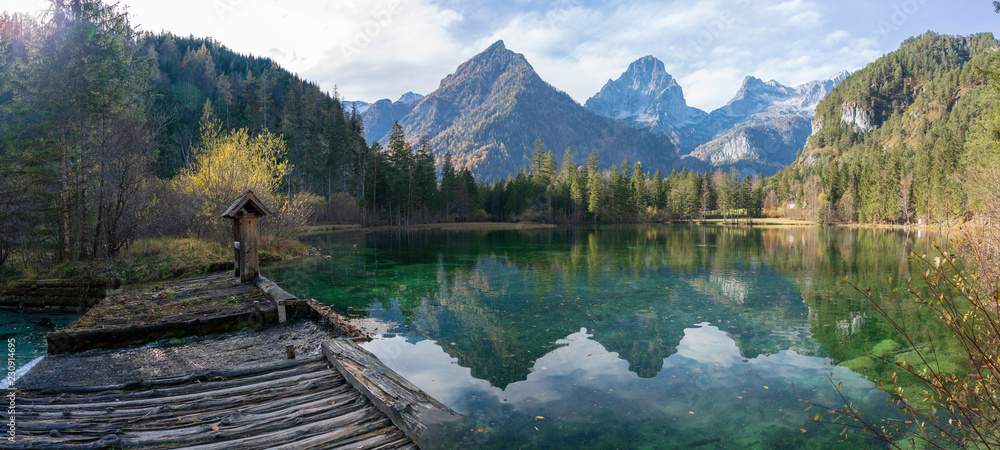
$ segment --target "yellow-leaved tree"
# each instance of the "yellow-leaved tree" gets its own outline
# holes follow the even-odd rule
[[[285,158],[286,151],[284,139],[280,136],[267,132],[251,135],[246,128],[224,131],[215,123],[209,122],[202,125],[201,143],[194,151],[194,163],[175,177],[172,182],[174,188],[191,208],[189,231],[197,236],[224,241],[231,240],[232,231],[230,222],[221,218],[221,214],[233,201],[247,190],[252,190],[270,210],[274,215],[262,221],[262,228],[269,222],[282,222],[282,216],[292,212],[300,203],[281,194],[280,190],[283,179],[291,172],[292,167]],[[298,215],[302,215],[302,211],[294,211]]]

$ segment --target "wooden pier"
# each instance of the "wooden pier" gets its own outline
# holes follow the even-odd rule
[[[235,286],[215,276],[192,279],[155,287],[156,294],[168,290],[170,302],[182,301],[197,292],[200,298],[224,295],[234,307],[242,303],[242,311],[229,311],[219,317],[261,313],[259,309],[248,309],[247,304],[266,304],[267,318],[258,323],[297,316],[321,324],[333,336],[344,336],[314,343],[323,353],[286,360],[285,345],[281,345],[281,357],[268,356],[265,363],[235,368],[222,357],[216,366],[205,354],[220,354],[218,344],[195,343],[165,347],[146,347],[128,351],[142,353],[141,361],[172,368],[171,376],[133,379],[117,384],[92,385],[86,382],[87,374],[97,374],[110,369],[112,361],[123,358],[120,352],[106,350],[94,354],[49,356],[27,374],[47,381],[47,387],[18,387],[15,412],[16,441],[4,440],[0,447],[16,449],[41,448],[201,448],[205,449],[302,448],[414,448],[430,441],[432,434],[460,416],[401,377],[348,337],[356,333],[343,318],[317,302],[299,300],[264,278]],[[66,348],[76,347],[72,339],[86,339],[90,348],[108,347],[92,344],[92,337],[114,338],[105,330],[77,330],[61,335]],[[153,298],[149,287],[135,291],[126,290],[108,301],[124,305],[128,298]],[[150,326],[146,319],[114,329],[132,336],[143,334],[131,328]],[[221,338],[237,341],[221,353],[247,348],[246,337]],[[201,311],[197,323],[210,322],[211,315]],[[242,331],[251,337],[266,334],[271,327],[262,331]],[[73,379],[60,380],[60,374],[73,374]]]
[[[146,447],[171,448],[196,446],[203,449],[230,449],[277,448],[288,444],[300,448],[415,448],[413,442],[336,370],[331,368],[325,357],[319,356],[261,368],[257,371],[229,374],[222,372],[172,379],[149,380],[139,385],[105,390],[100,388],[20,398],[17,407],[17,440],[3,443],[4,448],[69,448],[96,449],[113,447],[142,448]]]

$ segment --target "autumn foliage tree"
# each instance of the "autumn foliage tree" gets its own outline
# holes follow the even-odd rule
[[[283,180],[293,169],[285,157],[286,150],[284,138],[266,131],[252,135],[248,129],[223,130],[215,122],[207,122],[202,127],[201,143],[194,151],[194,160],[190,167],[183,170],[171,180],[172,188],[185,203],[193,205],[184,221],[188,223],[190,232],[198,236],[212,238],[225,242],[231,238],[231,228],[219,217],[229,204],[247,190],[252,190],[271,210],[273,216],[262,222],[262,234],[267,234],[269,222],[281,224],[289,220],[292,227],[302,221],[294,218],[308,217],[308,204],[302,199],[282,193]],[[271,236],[276,233],[287,234],[286,229],[271,227]]]

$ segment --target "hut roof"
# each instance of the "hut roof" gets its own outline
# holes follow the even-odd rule
[[[251,190],[248,191],[235,200],[222,215],[221,217],[233,219],[243,210],[247,213],[254,214],[261,217],[269,215],[269,211]]]

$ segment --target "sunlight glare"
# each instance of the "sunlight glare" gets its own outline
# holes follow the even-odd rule
[[[49,8],[50,2],[45,0],[6,0],[2,9],[4,11],[10,13],[18,12],[34,16]]]

